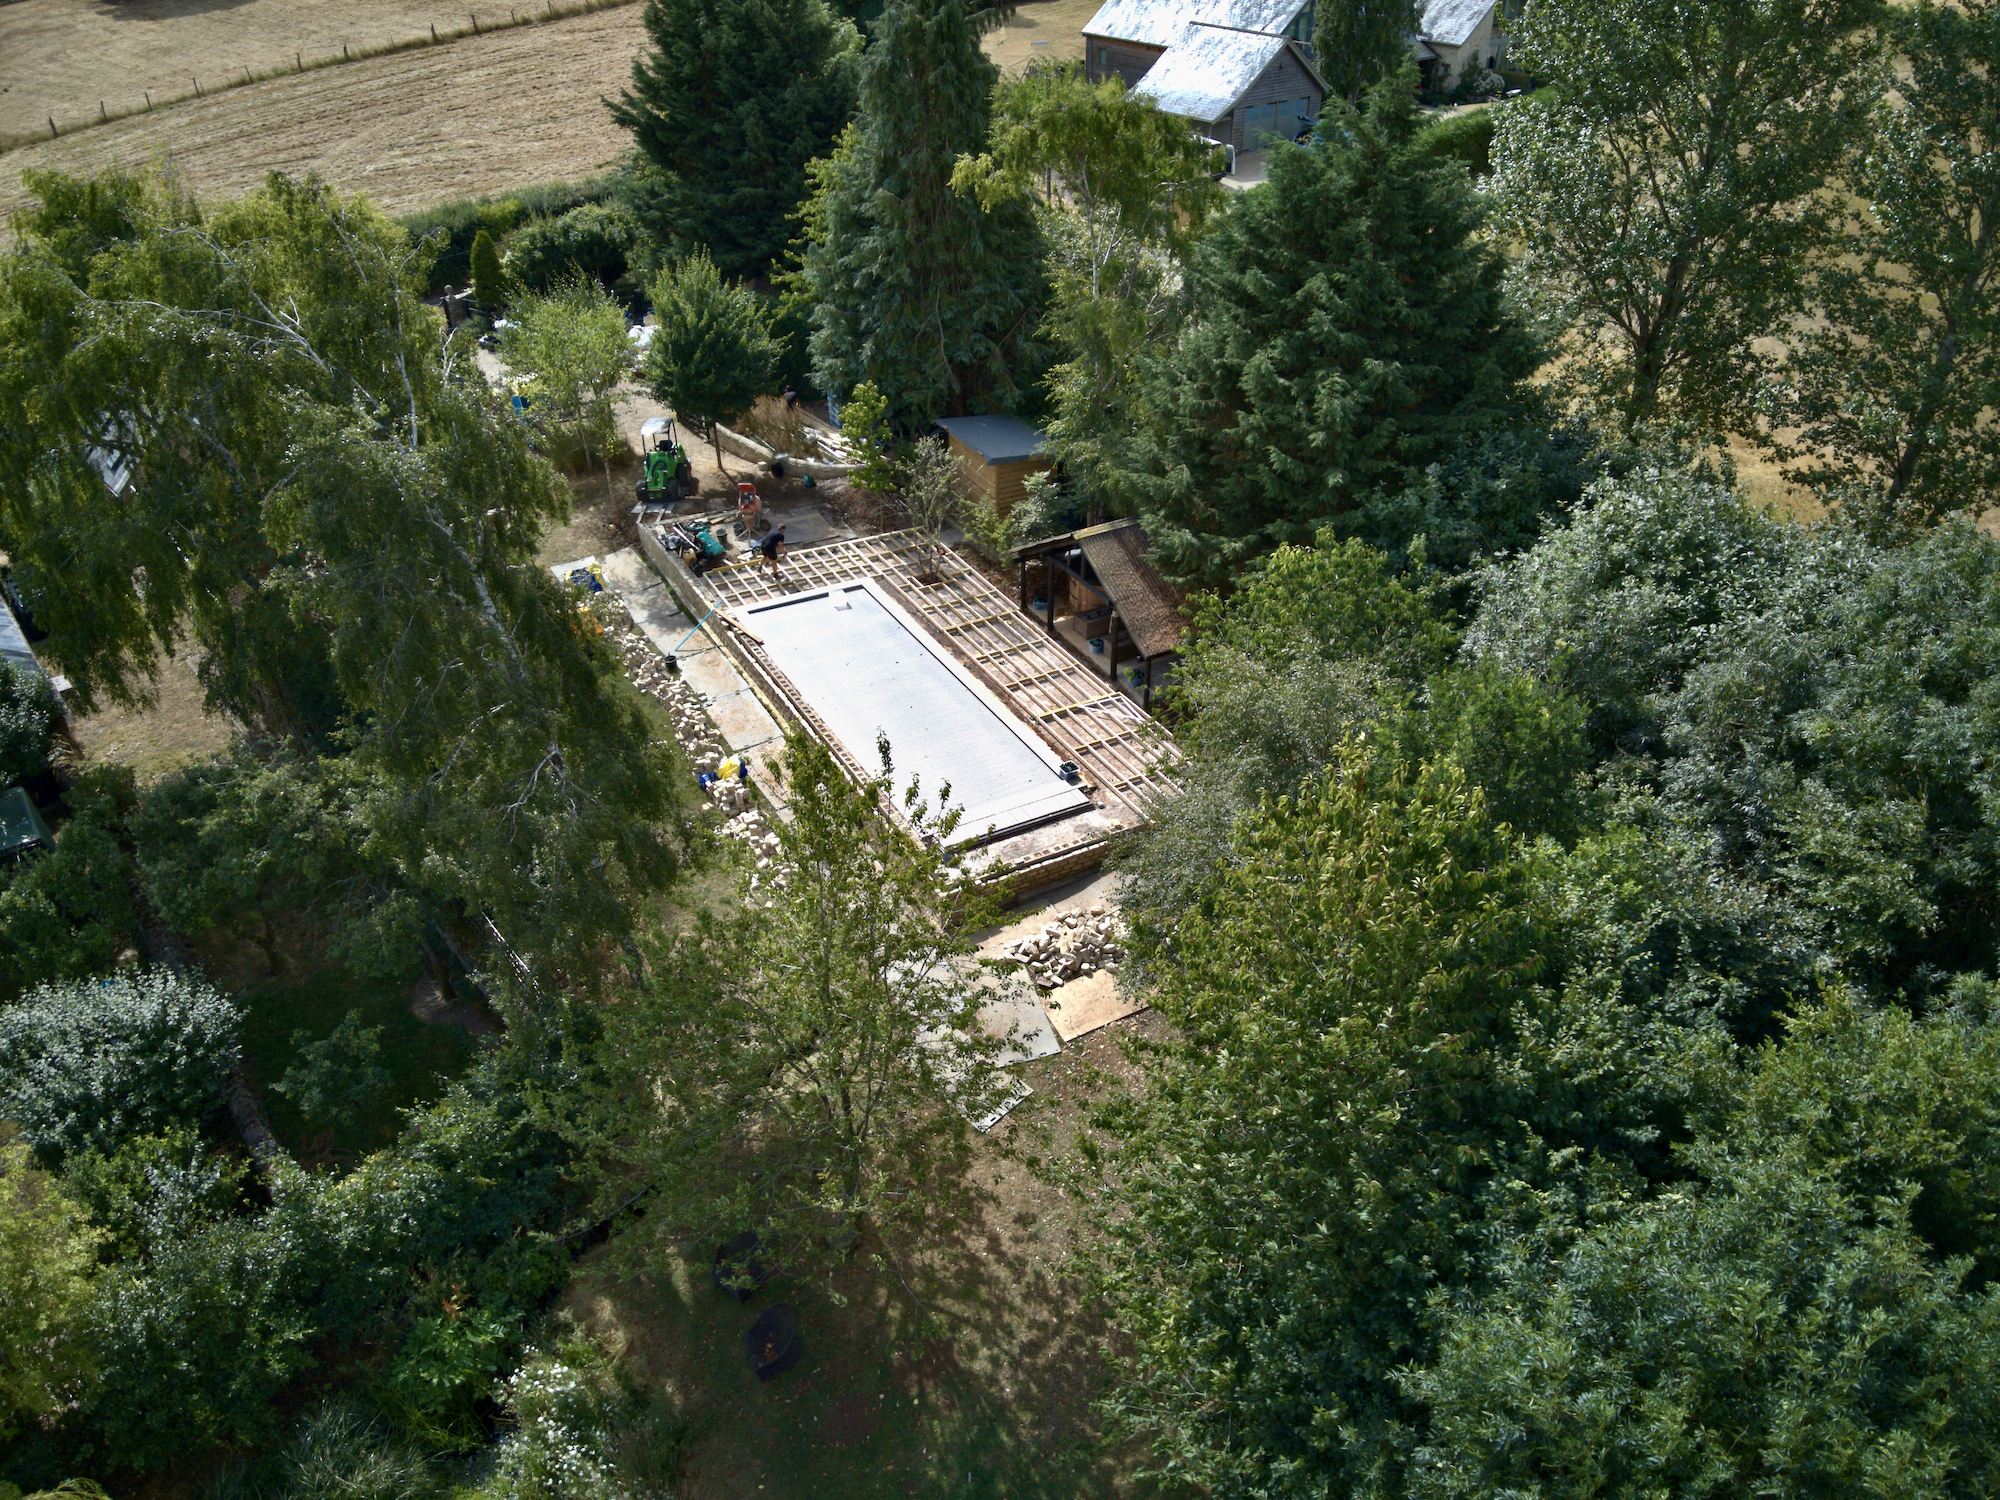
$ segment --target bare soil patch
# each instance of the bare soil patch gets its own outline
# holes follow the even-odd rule
[[[0,219],[28,201],[19,174],[30,167],[91,174],[114,166],[135,170],[165,160],[203,197],[238,196],[275,170],[302,177],[310,171],[348,191],[363,191],[390,214],[549,180],[585,177],[605,169],[629,148],[629,137],[613,124],[600,99],[620,92],[645,41],[638,4],[270,80],[9,151],[0,160]],[[41,0],[0,7],[1,17]]]

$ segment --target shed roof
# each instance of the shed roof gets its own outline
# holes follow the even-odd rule
[[[1165,581],[1151,563],[1149,541],[1138,519],[1126,519],[1036,541],[1014,549],[1009,556],[1017,560],[1080,548],[1141,655],[1151,658],[1177,649],[1185,633],[1181,594]]]
[[[989,466],[1050,456],[1050,449],[1045,435],[1022,419],[1006,416],[966,416],[939,419],[936,425],[976,454]]]
[[[1082,28],[1084,34],[1163,48],[1172,47],[1192,21],[1247,31],[1281,33],[1304,9],[1308,0],[1107,0]]]
[[[1462,46],[1497,4],[1499,0],[1425,0],[1419,30],[1421,39],[1450,46]]]

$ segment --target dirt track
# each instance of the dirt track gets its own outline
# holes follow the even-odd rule
[[[240,194],[275,169],[301,176],[310,170],[348,190],[364,192],[393,214],[456,198],[597,172],[629,148],[629,137],[612,124],[599,98],[615,94],[629,81],[631,64],[644,45],[641,5],[625,7],[266,81],[0,154],[0,221],[27,201],[19,176],[28,167],[87,172],[110,166],[140,167],[167,156],[201,196]],[[1,18],[38,0],[0,7]]]

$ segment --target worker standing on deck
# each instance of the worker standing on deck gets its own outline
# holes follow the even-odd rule
[[[759,545],[759,549],[765,558],[769,560],[773,581],[777,581],[779,574],[779,562],[785,547],[785,535],[783,526],[779,526],[767,534]]]

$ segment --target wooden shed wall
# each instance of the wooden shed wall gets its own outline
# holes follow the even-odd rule
[[[1005,515],[1025,493],[1025,482],[1028,476],[1052,468],[1052,459],[1040,457],[993,465],[986,464],[980,456],[954,435],[948,442],[949,451],[958,459],[968,487],[975,493],[993,501],[1000,514]]]
[[[1128,88],[1136,86],[1166,49],[1133,42],[1124,42],[1085,33],[1086,78],[1094,84],[1114,76],[1122,78]],[[1100,50],[1104,55],[1104,66],[1099,64]]]

